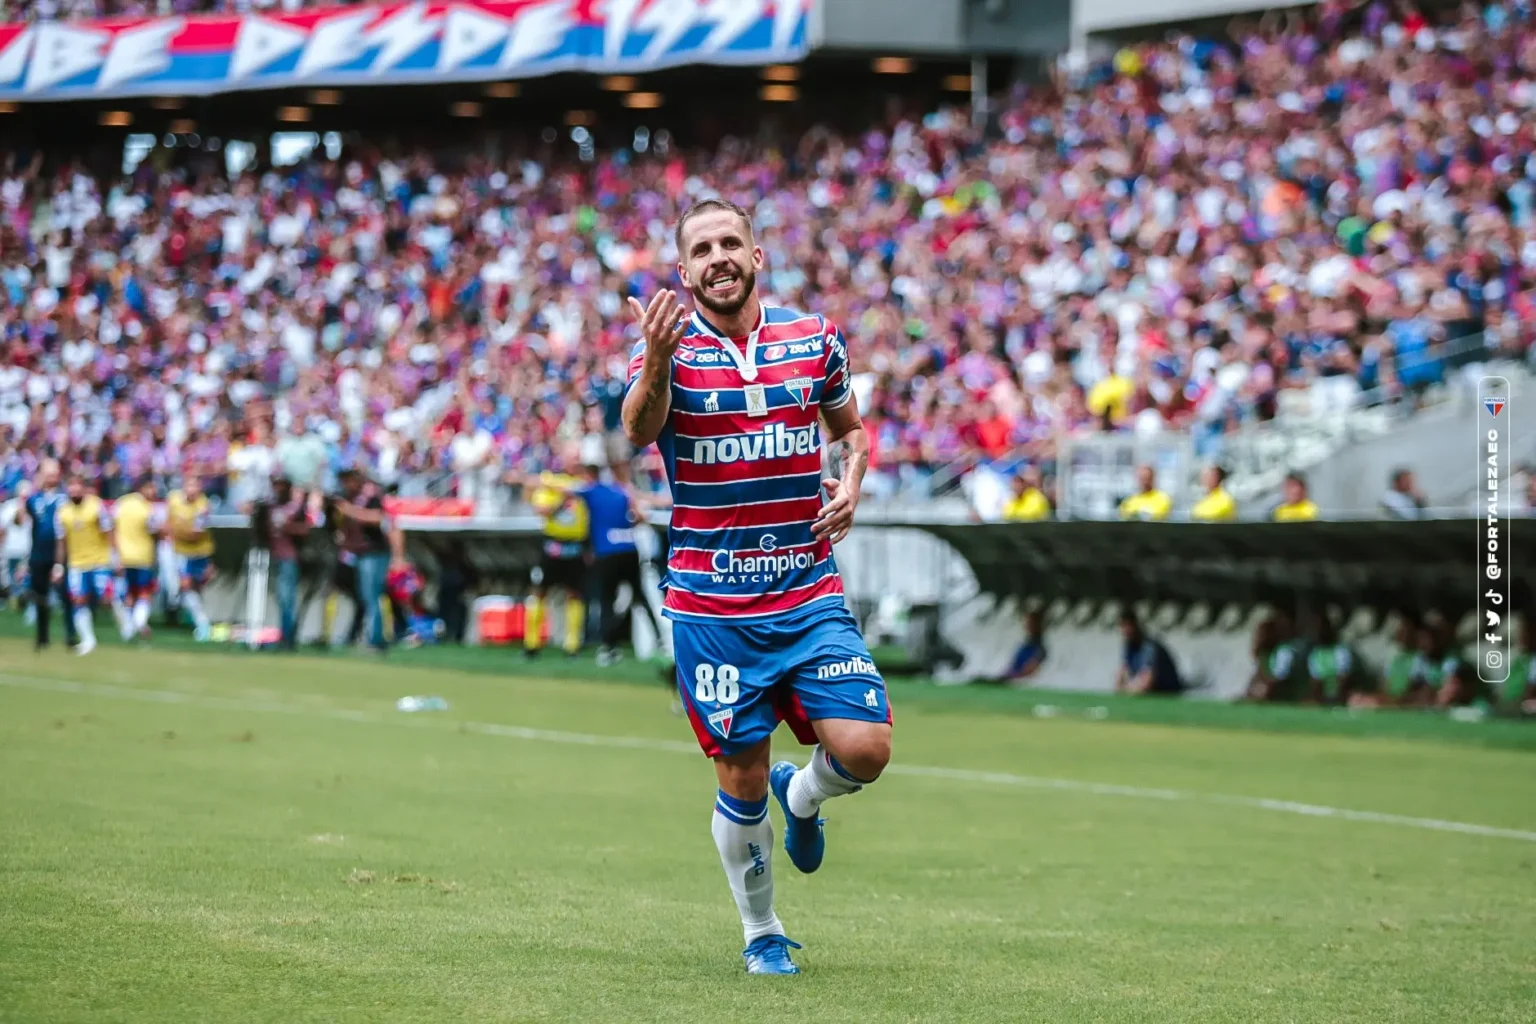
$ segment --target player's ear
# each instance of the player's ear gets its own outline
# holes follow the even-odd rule
[[[685,288],[692,289],[693,285],[685,262],[680,261],[677,265],[677,272],[682,283]]]
[[[763,251],[760,246],[754,245],[753,250],[753,262],[754,270],[762,270],[765,264],[765,259]]]

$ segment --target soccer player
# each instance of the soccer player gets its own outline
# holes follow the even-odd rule
[[[673,291],[663,291],[645,305],[629,300],[644,337],[633,352],[622,416],[627,438],[638,447],[658,443],[674,496],[664,612],[673,621],[679,690],[700,746],[714,761],[719,789],[710,828],[744,927],[746,970],[753,974],[799,974],[773,903],[770,790],[785,815],[785,848],[794,867],[809,874],[821,865],[825,844],[819,812],[824,800],[856,792],[879,777],[890,757],[891,717],[885,686],[844,600],[831,546],[850,532],[870,449],[851,391],[847,351],[841,332],[822,317],[762,304],[755,281],[764,261],[745,210],[724,200],[706,199],[687,209],[677,226],[678,272],[698,308],[690,317]],[[817,744],[806,767],[770,762],[769,736],[783,719],[801,742]],[[823,481],[819,420],[838,457],[836,477]]]
[[[136,637],[148,638],[151,606],[158,587],[158,571],[156,567],[156,552],[159,535],[164,527],[164,509],[159,505],[156,485],[152,476],[146,474],[140,478],[134,490],[117,501],[113,509],[116,526],[116,541],[122,578],[122,591],[128,610],[119,622],[121,638],[126,642]]]
[[[189,471],[184,476],[182,489],[171,492],[166,501],[166,525],[172,540],[180,581],[180,601],[194,622],[194,638],[199,642],[207,642],[211,632],[210,623],[202,602],[202,590],[212,580],[214,573],[212,558],[215,548],[209,521],[209,502],[203,491],[202,479]]]
[[[68,589],[73,611],[73,619],[79,639],[77,654],[88,655],[96,646],[93,619],[93,611],[103,603],[111,604],[121,620],[122,615],[115,593],[112,568],[114,523],[111,514],[99,496],[87,493],[84,478],[78,473],[71,475],[67,485],[67,501],[60,506],[57,515],[61,535],[65,543],[68,571]]]
[[[26,497],[15,521],[18,526],[27,525],[30,529],[30,554],[27,571],[31,594],[31,604],[36,632],[35,649],[39,651],[48,647],[53,596],[64,584],[65,544],[58,514],[67,499],[59,489],[60,469],[57,461],[49,458],[40,464],[35,487]],[[64,616],[67,644],[75,646],[73,623],[67,611]]]
[[[559,471],[542,473],[534,479],[522,481],[525,487],[531,486],[530,503],[543,518],[543,552],[525,623],[524,653],[527,658],[538,657],[543,647],[543,624],[551,589],[565,591],[565,631],[563,646],[567,656],[575,657],[583,645],[585,625],[585,588],[590,521],[588,505],[574,492],[580,481]]]

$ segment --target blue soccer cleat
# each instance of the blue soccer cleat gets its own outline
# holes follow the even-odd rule
[[[753,941],[743,952],[747,974],[756,975],[794,975],[800,973],[800,968],[790,959],[789,948],[802,949],[801,945],[780,934],[761,937]]]
[[[782,761],[773,765],[770,772],[770,786],[783,811],[786,824],[785,829],[784,846],[791,863],[802,873],[814,873],[821,865],[825,848],[823,819],[813,815],[807,818],[796,817],[790,810],[788,791],[790,782],[798,769],[792,762]]]

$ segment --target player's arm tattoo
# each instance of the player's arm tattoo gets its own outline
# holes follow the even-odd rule
[[[860,487],[869,463],[870,441],[854,402],[850,400],[842,406],[822,413],[829,433],[830,468],[837,478],[856,489]]]
[[[655,441],[664,427],[670,408],[670,362],[656,367],[648,361],[642,370],[639,378],[625,399],[622,408],[622,422],[629,441],[637,447],[643,447]]]
[[[838,478],[856,485],[861,483],[867,469],[869,460],[869,446],[867,436],[862,426],[832,444],[832,466],[834,473]]]

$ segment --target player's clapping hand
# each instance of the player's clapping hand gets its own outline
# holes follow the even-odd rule
[[[629,306],[641,328],[646,345],[646,359],[669,363],[687,327],[687,311],[673,290],[663,290],[653,297],[648,306],[642,306],[638,299],[629,297]]]
[[[813,525],[813,534],[819,539],[824,539],[836,544],[847,536],[853,524],[854,514],[859,495],[841,479],[824,479],[823,484],[831,500],[820,509]]]

